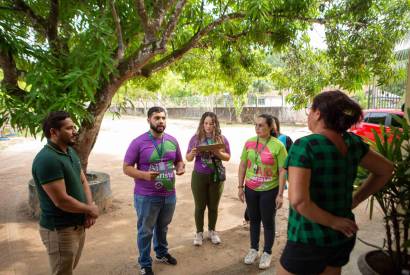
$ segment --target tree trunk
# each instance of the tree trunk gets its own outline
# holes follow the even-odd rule
[[[407,219],[405,218],[403,222],[403,243],[406,244],[408,243],[409,239],[409,234],[408,236],[409,230],[409,223]],[[403,251],[403,255],[404,259],[403,260],[404,265],[407,269],[409,266],[409,261],[408,248],[405,244]]]
[[[108,84],[98,92],[96,97],[95,102],[91,103],[87,110],[90,112],[91,121],[85,120],[82,122],[78,137],[77,143],[74,147],[80,159],[82,168],[85,173],[87,171],[88,161],[89,156],[98,136],[105,112],[106,112],[110,105],[113,97],[119,88],[124,82],[127,78],[123,77],[123,78],[115,80]]]

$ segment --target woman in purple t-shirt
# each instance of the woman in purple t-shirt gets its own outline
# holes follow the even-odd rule
[[[213,244],[219,244],[221,241],[215,230],[218,212],[218,206],[223,190],[224,182],[220,180],[216,172],[215,165],[221,161],[228,161],[230,158],[230,150],[228,140],[222,135],[216,114],[212,112],[205,112],[202,116],[196,133],[190,140],[186,156],[187,161],[192,161],[195,157],[195,163],[191,181],[191,187],[195,203],[195,214],[196,232],[194,240],[194,245],[201,246],[203,241],[204,213],[207,206],[208,208],[208,221],[209,237]],[[224,144],[224,149],[215,149],[211,151],[199,152],[197,148],[200,145],[214,144],[219,143]]]

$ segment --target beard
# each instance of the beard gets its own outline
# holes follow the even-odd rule
[[[66,138],[64,141],[65,144],[69,146],[73,146],[77,143],[78,139],[78,134],[75,134],[74,136],[70,138]]]
[[[69,146],[73,146],[77,143],[75,141],[69,140],[66,144]]]
[[[155,126],[154,124],[150,123],[150,129],[151,129],[155,132],[159,134],[163,133],[165,129],[165,125],[163,125]]]

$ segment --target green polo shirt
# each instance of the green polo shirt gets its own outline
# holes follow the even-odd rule
[[[81,167],[80,160],[73,148],[68,147],[67,154],[63,152],[48,140],[48,143],[36,156],[33,162],[32,169],[32,174],[38,194],[41,212],[40,217],[40,225],[48,229],[53,230],[59,228],[77,225],[83,225],[85,220],[85,215],[80,213],[70,213],[56,207],[52,201],[44,190],[41,185],[44,185],[56,180],[64,179],[67,194],[81,202],[86,203],[86,198],[81,179]]]
[[[369,150],[369,146],[363,142],[361,138],[351,133],[344,133],[343,136],[344,141],[348,148],[346,155],[342,155],[335,145],[325,136],[318,134],[312,134],[296,141],[292,146],[285,164],[285,168],[292,167],[297,167],[306,168],[311,170],[311,176],[309,188],[310,196],[311,200],[320,208],[337,216],[348,218],[354,220],[354,216],[352,212],[352,200],[353,184],[357,174],[357,169],[362,158],[366,155]],[[320,246],[336,246],[350,240],[345,235],[328,227],[313,222],[300,214],[294,209],[290,207],[288,222],[288,240],[298,242]]]

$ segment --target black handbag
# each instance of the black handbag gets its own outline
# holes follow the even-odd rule
[[[222,161],[218,158],[212,157],[212,161],[214,166],[215,179],[213,180],[216,182],[222,182],[226,180],[226,170],[222,163]]]
[[[226,180],[226,170],[222,163],[222,161],[214,156],[211,157],[214,168],[214,176],[213,181],[216,182],[222,182]],[[207,138],[205,143],[210,144]]]

